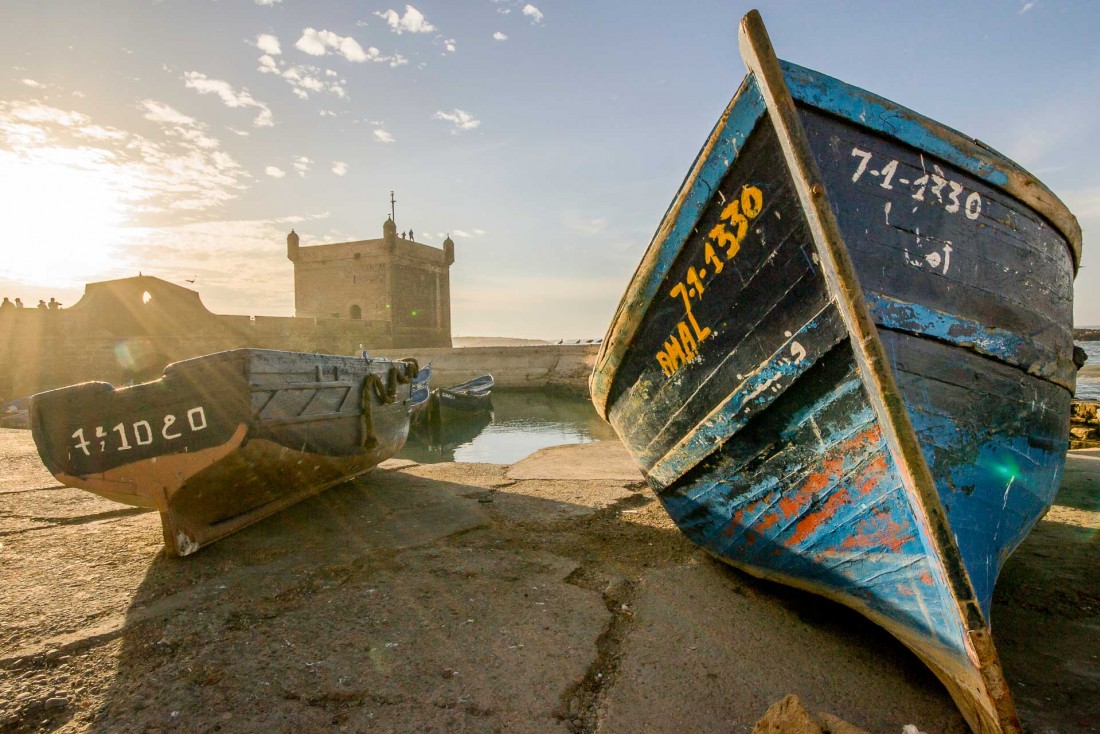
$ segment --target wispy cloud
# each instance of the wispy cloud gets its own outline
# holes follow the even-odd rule
[[[144,118],[153,122],[177,125],[193,125],[196,120],[167,105],[151,99],[146,99],[140,105],[146,112]]]
[[[1037,4],[1037,0],[1030,0],[1022,3],[1020,9],[1017,14],[1022,15],[1033,9]]]
[[[280,179],[286,177],[286,172],[283,170],[275,166],[267,166],[264,170],[265,174],[273,178]]]
[[[377,48],[372,46],[365,49],[351,36],[342,36],[327,30],[317,30],[310,27],[303,30],[302,35],[294,46],[304,53],[315,56],[326,56],[330,51],[354,63],[387,63],[393,68],[407,63],[407,59],[399,54],[385,55]]]
[[[406,32],[413,33],[430,33],[436,31],[436,27],[429,22],[421,12],[411,5],[406,5],[404,16],[391,8],[383,12],[374,12],[376,16],[383,19],[394,33],[401,34]]]
[[[504,41],[508,39],[508,36],[502,32],[493,32],[493,39],[499,41]]]
[[[258,34],[254,45],[266,54],[274,56],[281,54],[281,46],[277,37],[270,34]]]
[[[299,176],[306,176],[312,163],[311,159],[305,156],[298,156],[294,158],[293,166]]]
[[[338,176],[343,176],[347,174],[349,167],[347,163],[343,161],[333,161],[332,164],[331,169],[334,174]]]
[[[282,2],[282,0],[255,0],[255,3],[260,6],[272,6]]]
[[[21,83],[29,87],[39,89],[44,87],[43,84],[35,80],[28,78],[21,79]]]
[[[436,111],[432,118],[450,122],[454,125],[453,133],[477,128],[481,124],[479,120],[473,118],[471,114],[463,110],[457,108],[450,112]]]
[[[544,17],[542,12],[538,8],[531,4],[526,4],[522,10],[523,15],[529,17],[533,23],[541,23]]]
[[[309,99],[310,93],[326,91],[342,99],[347,97],[345,82],[330,70],[324,70],[312,65],[290,65],[280,59],[276,59],[267,53],[260,57],[258,70],[262,73],[269,73],[283,78],[291,87],[294,94],[300,99]]]
[[[373,131],[375,139],[379,142],[384,143],[391,143],[395,142],[394,137],[388,132],[382,129],[377,129]]]
[[[195,90],[201,94],[213,94],[220,98],[228,108],[252,108],[260,110],[253,121],[253,125],[259,127],[268,127],[274,125],[270,108],[265,104],[254,99],[247,89],[237,90],[230,84],[223,80],[210,78],[200,72],[190,71],[184,73],[185,86]]]

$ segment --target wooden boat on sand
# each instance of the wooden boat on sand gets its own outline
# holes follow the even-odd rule
[[[34,395],[30,405],[31,429],[43,462],[59,481],[122,503],[159,510],[168,551],[182,556],[329,487],[368,470],[400,450],[408,437],[410,384],[419,371],[414,360],[394,361],[240,348],[170,364],[158,380],[118,389],[104,382],[88,382]]]
[[[898,637],[937,673],[975,732],[1020,732],[1020,725],[990,633],[989,616],[994,582],[1004,561],[1051,504],[1061,479],[1075,372],[1071,334],[1072,283],[1080,260],[1081,234],[1075,218],[1041,182],[983,144],[873,94],[776,58],[759,16],[754,10],[741,23],[740,42],[749,73],[704,145],[630,283],[599,354],[590,385],[594,404],[615,428],[682,532],[713,555],[753,574],[816,592],[857,609]]]

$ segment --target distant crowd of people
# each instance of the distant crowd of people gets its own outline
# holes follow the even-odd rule
[[[24,305],[21,298],[17,297],[12,302],[6,295],[0,303],[0,310],[17,309],[24,309]],[[63,305],[52,296],[48,303],[44,300],[40,299],[37,306],[37,310],[60,310]]]

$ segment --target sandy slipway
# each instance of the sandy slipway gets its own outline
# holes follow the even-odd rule
[[[870,732],[899,732],[908,723],[927,733],[967,730],[944,689],[912,654],[861,616],[818,598],[754,579],[712,560],[681,537],[616,442],[546,449],[514,465],[388,463],[374,473],[326,492],[181,561],[164,557],[158,517],[58,486],[39,462],[28,432],[0,429],[0,732],[62,731],[299,732],[749,732],[767,708],[793,692],[812,711],[826,711]],[[1031,732],[1100,732],[1100,454],[1073,453],[1057,504],[1007,564],[993,602],[993,630],[1025,725]]]

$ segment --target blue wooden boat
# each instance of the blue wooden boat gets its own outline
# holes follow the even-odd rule
[[[391,360],[238,348],[169,364],[159,380],[118,388],[103,382],[88,382],[40,393],[30,398],[31,431],[44,464],[62,484],[91,491],[112,501],[159,510],[167,550],[181,557],[323,490],[369,470],[399,451],[409,435],[409,390],[418,370],[415,360]]]
[[[410,432],[417,429],[426,427],[429,421],[431,392],[430,381],[432,372],[431,363],[420,369],[410,386],[410,391],[407,404],[410,418]]]
[[[630,283],[599,354],[590,385],[594,404],[616,429],[673,519],[689,538],[719,558],[753,574],[819,593],[860,611],[898,637],[937,673],[975,732],[1019,732],[1020,725],[989,630],[990,600],[999,568],[1055,498],[1067,449],[1069,403],[1076,375],[1072,357],[1072,283],[1080,259],[1081,235],[1075,218],[1042,183],[988,146],[878,96],[776,58],[759,16],[754,10],[741,23],[740,42],[749,73],[703,146]]]

